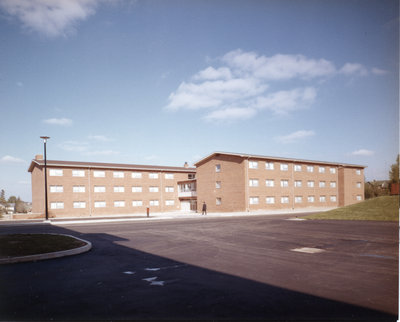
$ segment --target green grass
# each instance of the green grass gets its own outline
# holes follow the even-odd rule
[[[352,205],[339,208],[322,213],[302,217],[306,219],[319,219],[342,220],[362,220],[385,221],[399,221],[399,196],[382,196],[380,197],[374,198]]]
[[[47,253],[72,249],[84,246],[86,243],[68,236],[47,234],[11,234],[7,235],[0,235],[0,258],[24,256]]]

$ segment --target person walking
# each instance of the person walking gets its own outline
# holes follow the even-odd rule
[[[207,215],[207,206],[205,202],[203,200],[202,211],[202,215]]]

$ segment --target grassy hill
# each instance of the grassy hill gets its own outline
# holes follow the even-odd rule
[[[399,221],[399,196],[382,196],[380,197],[372,198],[356,204],[339,208],[322,213],[310,215],[302,218],[309,219],[319,219],[354,220],[363,220],[386,221]]]

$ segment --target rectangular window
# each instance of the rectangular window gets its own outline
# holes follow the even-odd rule
[[[114,207],[125,207],[125,201],[114,201]]]
[[[288,171],[288,164],[284,163],[281,163],[280,166],[280,170],[283,171]]]
[[[323,167],[319,166],[319,173],[325,173],[325,167]]]
[[[314,171],[314,167],[312,166],[307,166],[307,172],[313,172]]]
[[[249,186],[254,187],[258,187],[259,183],[258,179],[250,179],[249,182]]]
[[[152,206],[159,206],[159,200],[150,200],[149,205]]]
[[[281,187],[288,187],[289,185],[289,181],[287,180],[281,180]]]
[[[336,173],[336,169],[334,168],[330,168],[330,172],[331,174],[335,174]]]
[[[251,205],[258,204],[259,204],[259,197],[250,197],[250,201],[249,199]]]
[[[149,187],[149,192],[159,192],[159,187],[157,186],[153,186]]]
[[[266,203],[269,204],[274,204],[275,202],[275,197],[269,196],[270,197],[266,197]]]
[[[295,172],[299,172],[302,171],[302,166],[300,165],[294,165],[294,170]]]
[[[272,162],[266,162],[265,165],[266,170],[274,170],[274,163]]]
[[[315,199],[315,197],[313,196],[308,196],[307,201],[310,203],[314,203]]]
[[[63,186],[61,185],[51,185],[50,188],[50,192],[53,193],[62,193],[63,191]]]
[[[274,187],[274,180],[272,179],[266,179],[265,183],[267,187]]]
[[[64,209],[64,202],[51,202],[50,204],[50,208],[53,209]]]
[[[124,192],[125,191],[124,186],[114,186],[114,192],[118,192],[116,193],[120,192]]]
[[[85,186],[73,186],[73,192],[76,193],[84,193],[85,191]]]
[[[361,170],[357,169],[356,172],[357,175],[361,175]]]
[[[320,202],[326,202],[326,196],[320,196],[319,199]]]
[[[124,178],[124,172],[118,171],[114,171],[113,173],[113,177],[116,178]]]
[[[319,183],[319,187],[322,188],[324,188],[326,186],[326,182],[324,181],[320,181]]]
[[[361,188],[361,182],[357,182],[356,186],[357,188]]]
[[[75,177],[84,177],[85,175],[85,171],[83,170],[72,170],[72,176]]]
[[[289,202],[289,197],[288,196],[285,196],[281,197],[281,203],[284,204],[288,204]]]
[[[52,176],[63,176],[63,170],[61,169],[49,169],[49,175]]]
[[[165,205],[168,206],[174,206],[174,200],[165,200]]]
[[[165,192],[174,192],[174,187],[172,186],[166,186],[165,188]]]
[[[194,179],[195,178],[195,174],[188,174],[188,179]]]
[[[307,186],[310,188],[313,188],[314,186],[314,181],[311,181],[311,180],[307,182]]]
[[[133,186],[132,188],[132,192],[142,192],[142,186]]]
[[[221,205],[222,203],[222,199],[220,198],[216,198],[216,205]]]
[[[336,188],[336,182],[335,181],[331,181],[330,183],[330,187],[332,188]]]
[[[302,187],[302,181],[300,180],[295,180],[294,185],[296,187]]]
[[[86,202],[81,202],[77,201],[79,202],[73,202],[73,208],[86,208]]]
[[[143,206],[143,204],[142,200],[136,200],[132,201],[132,206],[134,207],[138,207]]]
[[[174,179],[174,174],[168,173],[165,174],[165,179]]]
[[[158,173],[149,173],[149,178],[152,179],[158,179]]]
[[[94,186],[94,192],[98,192],[101,193],[106,191],[106,190],[105,186]]]
[[[332,202],[336,202],[337,200],[336,196],[330,196],[330,201]]]
[[[140,172],[132,172],[131,177],[135,179],[139,179],[142,178],[142,173]]]
[[[104,201],[95,201],[94,206],[96,208],[105,208],[106,206],[106,202]]]
[[[249,168],[252,169],[258,169],[258,162],[256,161],[249,161]]]
[[[215,166],[215,170],[216,172],[220,172],[221,170],[221,165],[220,164],[216,164]]]
[[[93,171],[93,176],[96,177],[105,177],[105,171]]]
[[[295,203],[302,203],[302,196],[295,196]]]
[[[221,181],[216,181],[216,189],[220,189],[221,187]]]
[[[361,201],[362,200],[362,196],[361,195],[357,195],[356,198],[357,201]]]

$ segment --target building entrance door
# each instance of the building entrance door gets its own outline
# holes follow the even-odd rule
[[[190,201],[184,200],[182,201],[181,202],[181,211],[186,212],[190,212],[191,208],[190,210]]]

